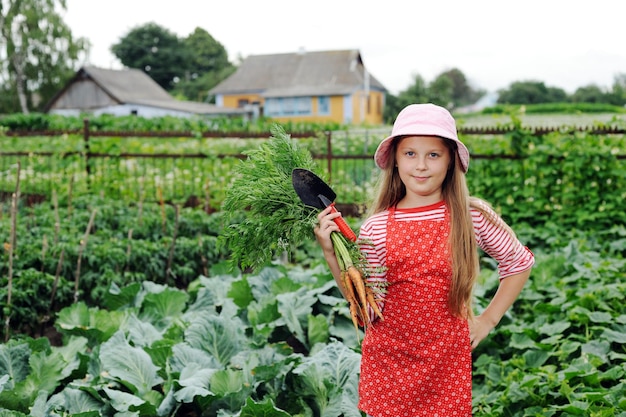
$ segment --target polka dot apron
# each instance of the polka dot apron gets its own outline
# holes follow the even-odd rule
[[[362,357],[359,390],[359,408],[374,417],[407,417],[426,416],[430,417],[471,416],[472,365],[468,321],[452,316],[447,306],[447,297],[451,275],[451,268],[448,246],[449,221],[447,214],[445,220],[395,221],[395,209],[390,209],[387,225],[387,276],[388,282],[383,321],[377,321],[367,330],[362,346]]]

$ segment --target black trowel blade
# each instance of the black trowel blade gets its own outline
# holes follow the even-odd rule
[[[319,196],[321,195],[331,202],[335,201],[336,194],[322,179],[312,172],[308,170],[300,168],[295,168],[292,172],[292,182],[295,191],[305,205],[320,209],[324,209],[326,206],[321,200]]]

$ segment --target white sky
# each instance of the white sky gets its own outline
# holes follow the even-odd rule
[[[197,27],[203,28],[225,47],[232,63],[249,55],[297,52],[301,47],[308,51],[358,49],[368,70],[392,93],[396,94],[412,85],[416,74],[429,82],[446,70],[457,67],[474,87],[491,91],[508,87],[514,81],[540,81],[551,87],[559,87],[571,94],[579,87],[591,84],[610,89],[616,75],[626,73],[626,0],[525,0],[521,1],[493,0],[317,0],[311,3],[292,0],[66,0],[67,8],[65,19],[74,35],[88,38],[92,45],[89,63],[104,68],[121,68],[109,48],[135,27],[153,22],[185,38]]]

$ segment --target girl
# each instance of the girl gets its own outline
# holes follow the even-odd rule
[[[534,261],[533,254],[518,240],[513,232],[486,202],[469,196],[465,176],[469,163],[469,151],[458,138],[455,121],[447,109],[431,104],[412,104],[402,110],[395,121],[391,135],[380,143],[374,157],[378,167],[382,170],[377,195],[368,218],[362,224],[359,235],[359,246],[369,262],[368,280],[375,289],[385,288],[378,295],[385,320],[376,320],[366,330],[363,342],[359,394],[359,408],[374,417],[428,416],[432,417],[471,416],[472,404],[471,352],[497,324],[522,290]],[[479,268],[478,247],[498,262],[500,285],[489,305],[480,315],[474,316],[472,310],[472,290]],[[338,228],[332,219],[341,215],[326,209],[319,213],[315,234],[339,288],[343,292],[339,268],[330,237]]]

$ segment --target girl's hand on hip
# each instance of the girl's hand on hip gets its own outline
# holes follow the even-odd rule
[[[484,340],[495,326],[491,324],[488,319],[483,318],[480,314],[469,321],[470,339],[472,349],[475,349],[482,340]]]

